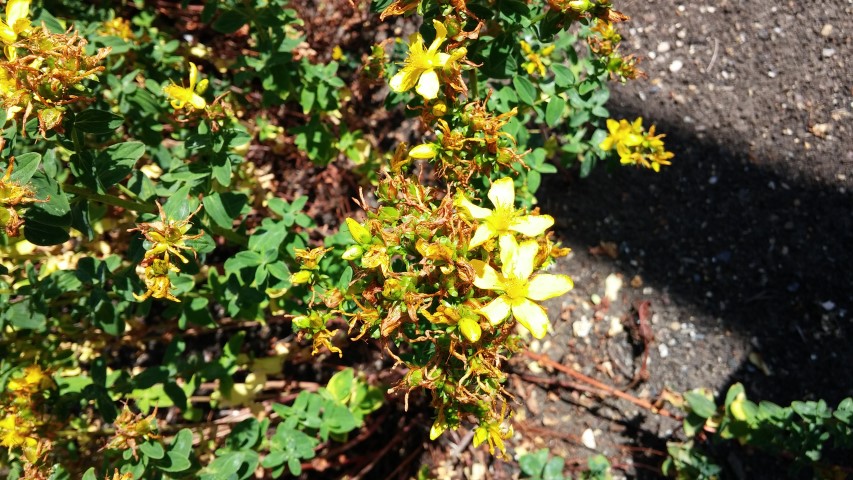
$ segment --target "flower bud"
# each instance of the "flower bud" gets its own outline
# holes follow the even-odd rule
[[[409,156],[413,158],[420,159],[429,159],[433,158],[437,155],[438,151],[437,146],[433,144],[421,144],[412,148],[409,152]]]
[[[362,247],[358,245],[353,245],[346,250],[342,255],[343,260],[355,260],[361,257],[364,251]]]
[[[433,116],[438,117],[442,117],[447,114],[448,109],[446,103],[442,102],[443,101],[439,101],[434,104],[432,108],[432,112]]]
[[[458,325],[460,330],[464,337],[471,342],[476,342],[480,339],[482,331],[479,323],[475,320],[469,317],[464,317],[460,319]]]
[[[301,270],[293,274],[292,274],[290,279],[292,284],[296,285],[308,283],[311,281],[312,275],[312,271]]]
[[[359,244],[367,244],[371,242],[372,237],[368,229],[363,226],[352,218],[347,218],[346,223],[349,229],[350,234],[354,241]]]

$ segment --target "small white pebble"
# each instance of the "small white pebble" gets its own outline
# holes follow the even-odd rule
[[[582,316],[581,319],[575,321],[572,325],[573,333],[576,337],[583,338],[587,337],[592,329],[593,324],[586,316]]]
[[[821,36],[826,37],[830,36],[831,35],[833,30],[833,26],[830,24],[825,24],[822,28],[820,32]]]
[[[624,331],[624,328],[619,318],[615,317],[610,317],[609,324],[609,328],[607,334],[608,337],[613,337]]]
[[[582,444],[586,447],[590,449],[596,449],[597,446],[594,432],[588,428],[582,434],[581,438]]]
[[[658,351],[661,358],[667,358],[669,354],[669,349],[667,345],[665,344],[659,344],[658,347]]]
[[[605,297],[609,299],[611,302],[615,302],[618,298],[618,294],[623,285],[623,282],[621,276],[614,274],[610,274],[605,280]]]
[[[669,51],[671,47],[670,46],[669,42],[664,41],[660,43],[657,47],[657,52],[662,53]]]
[[[681,70],[683,66],[683,62],[681,60],[675,59],[669,66],[669,68],[670,72],[675,73]]]
[[[828,58],[832,57],[836,53],[835,49],[831,48],[824,48],[822,51],[822,55],[824,58]]]

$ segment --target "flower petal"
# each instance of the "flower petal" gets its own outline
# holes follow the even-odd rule
[[[421,75],[417,85],[416,90],[421,96],[428,100],[434,99],[437,97],[440,87],[438,76],[434,70],[431,69],[426,71]]]
[[[562,295],[572,289],[574,285],[572,280],[569,276],[565,275],[539,274],[531,279],[528,286],[528,293],[527,297],[533,300],[540,301],[556,297]]]
[[[419,69],[407,66],[402,69],[392,77],[389,83],[390,88],[395,92],[400,93],[407,91],[414,87],[417,83],[420,71]]]
[[[6,44],[10,44],[15,42],[17,38],[16,34],[12,28],[4,22],[0,21],[0,41]]]
[[[9,0],[6,7],[6,16],[5,20],[10,27],[14,28],[18,20],[27,18],[29,13],[30,0]]]
[[[445,40],[447,36],[447,30],[445,26],[440,22],[436,19],[433,20],[433,25],[436,31],[436,35],[434,40],[430,46],[429,50],[433,52],[437,51],[440,46]]]
[[[478,310],[478,312],[484,315],[494,327],[504,321],[509,315],[511,311],[511,307],[503,295],[496,298],[490,303]]]
[[[528,279],[532,273],[534,268],[535,258],[539,250],[539,244],[534,240],[529,240],[521,243],[518,248],[512,263],[512,275],[519,279]]]
[[[460,197],[457,201],[457,205],[467,210],[468,214],[475,219],[484,219],[492,214],[492,210],[482,207],[475,205],[466,198],[465,198],[460,195]]]
[[[473,236],[468,246],[469,249],[472,249],[484,243],[495,236],[497,233],[491,225],[487,223],[481,223],[478,227]]]
[[[529,300],[525,300],[516,305],[514,305],[511,310],[515,319],[531,333],[534,338],[541,339],[545,336],[549,327],[550,323],[545,309],[539,305]]]
[[[206,102],[203,97],[193,92],[190,99],[190,103],[195,109],[202,110],[206,107]]]
[[[197,66],[193,62],[189,62],[190,69],[189,76],[189,85],[187,89],[191,91],[194,91],[196,83],[198,82],[198,78],[199,74]]]
[[[472,260],[470,263],[474,269],[475,275],[474,285],[481,289],[492,290],[502,289],[502,284],[496,270],[486,263],[480,260]]]
[[[514,206],[515,190],[513,178],[508,177],[504,177],[493,182],[491,187],[488,193],[488,197],[495,206],[501,205]]]
[[[514,260],[518,253],[518,244],[513,235],[507,233],[500,236],[499,240],[500,252],[501,268],[502,272],[505,277],[512,277],[513,267],[515,260]]]
[[[540,235],[554,224],[554,219],[549,215],[525,215],[527,216],[515,217],[509,227],[510,230],[521,233],[526,236],[531,237],[539,236]]]

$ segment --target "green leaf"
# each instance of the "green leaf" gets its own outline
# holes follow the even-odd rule
[[[34,152],[30,152],[19,155],[15,157],[13,173],[11,173],[10,180],[15,181],[23,185],[24,184],[28,183],[31,178],[37,170],[41,160],[41,155]]]
[[[94,467],[90,467],[84,474],[81,479],[82,480],[98,480],[96,476]]]
[[[26,240],[36,245],[45,246],[58,245],[64,243],[70,239],[69,232],[64,228],[43,223],[31,220],[27,220],[23,233]]]
[[[124,117],[108,111],[89,109],[77,114],[74,120],[74,128],[79,131],[84,133],[103,134],[111,133],[122,125]]]
[[[557,86],[564,88],[568,87],[574,84],[576,79],[570,68],[565,65],[556,63],[551,65],[551,69],[555,75],[555,82]]]
[[[247,197],[242,194],[230,192],[223,192],[221,193],[214,193],[204,197],[203,202],[205,211],[215,223],[222,227],[230,230],[233,225],[233,219],[240,215],[247,202]]]
[[[185,428],[180,430],[176,436],[173,439],[169,449],[171,453],[181,454],[187,456],[190,452],[192,448],[193,435],[191,430]]]
[[[238,30],[244,25],[246,24],[247,20],[246,16],[239,12],[234,10],[222,10],[220,15],[213,24],[213,28],[217,31],[227,34],[236,32]]]
[[[687,402],[691,410],[701,417],[706,419],[709,418],[715,414],[717,410],[716,404],[704,394],[696,390],[684,393],[684,398]]]
[[[352,368],[347,368],[337,373],[332,376],[327,385],[325,390],[329,395],[332,400],[341,405],[346,405],[351,397],[354,380],[354,372]]]
[[[261,436],[260,428],[261,424],[254,418],[248,418],[234,426],[226,440],[225,447],[231,450],[238,451],[254,448]]]
[[[552,96],[546,108],[545,117],[546,123],[552,128],[558,125],[562,118],[562,115],[566,106],[566,101],[560,97],[556,96]]]
[[[138,445],[140,451],[147,457],[153,459],[162,459],[165,454],[162,444],[156,440],[149,440],[149,441],[142,443]]]
[[[4,317],[13,327],[24,330],[33,330],[39,332],[45,330],[47,321],[46,316],[42,313],[34,310],[29,299],[15,303],[6,309]]]
[[[522,76],[517,76],[513,78],[513,84],[520,100],[527,105],[533,105],[536,99],[536,88],[530,80]]]
[[[191,468],[192,464],[186,455],[179,454],[173,451],[169,451],[164,458],[165,463],[158,463],[156,468],[164,472],[171,473],[178,473],[183,472]]]
[[[529,453],[521,456],[519,459],[519,465],[521,469],[526,475],[538,477],[542,474],[549,456],[549,451],[547,448],[543,448],[533,453]]]
[[[563,480],[563,471],[565,463],[564,459],[559,457],[553,457],[548,461],[543,470],[543,480]],[[589,460],[591,463],[592,459]]]
[[[105,190],[118,183],[128,176],[137,162],[145,152],[145,146],[143,143],[134,141],[115,144],[108,147],[97,156],[95,163],[99,184]]]
[[[589,79],[583,81],[578,87],[578,92],[580,95],[584,95],[598,88],[600,84],[597,82]]]

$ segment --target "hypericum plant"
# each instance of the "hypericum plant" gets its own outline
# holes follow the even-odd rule
[[[376,1],[371,8],[383,18],[406,13],[401,25],[421,28],[408,39],[393,39],[358,52],[341,45],[321,52],[290,1],[221,0],[186,12],[70,0],[49,11],[21,0],[10,0],[1,26],[0,97],[6,116],[0,146],[4,175],[0,180],[0,385],[9,393],[0,397],[0,470],[13,478],[159,478],[246,479],[259,471],[299,474],[302,463],[358,427],[382,402],[380,391],[344,370],[317,393],[302,392],[280,399],[292,363],[305,360],[299,340],[310,339],[313,354],[331,352],[346,358],[345,337],[375,341],[403,370],[395,392],[428,391],[436,411],[430,436],[470,423],[475,442],[503,455],[512,415],[503,369],[508,357],[523,348],[524,335],[543,338],[551,326],[541,302],[573,288],[569,276],[544,273],[556,258],[568,254],[548,236],[555,219],[535,208],[535,191],[557,157],[586,173],[596,158],[626,154],[627,162],[656,167],[669,159],[653,129],[613,137],[605,150],[606,79],[635,77],[634,60],[620,55],[614,22],[625,19],[606,2],[463,2]],[[277,171],[282,162],[298,162],[314,173],[334,161],[338,172],[353,165],[349,178],[371,188],[360,202],[366,216],[338,221]],[[384,110],[416,117],[424,134],[393,146],[372,120],[389,118]],[[229,420],[234,409],[258,416],[236,423]],[[372,100],[390,90],[384,107]]]
[[[480,66],[468,58],[469,52],[477,52],[491,33],[521,27],[502,15],[508,12],[476,12],[474,3],[455,5],[424,12],[425,25],[432,25],[432,31],[412,35],[400,70],[388,80],[391,91],[403,94],[414,88],[417,94],[407,106],[420,114],[421,124],[434,130],[437,140],[395,150],[388,175],[377,184],[375,208],[362,201],[367,214],[366,222],[346,221],[353,244],[340,257],[353,263],[347,283],[329,281],[304,269],[292,277],[311,284],[323,302],[293,323],[314,340],[315,352],[320,344],[341,352],[329,342],[333,335],[328,326],[335,317],[344,317],[354,338],[377,338],[389,356],[409,371],[392,390],[406,393],[419,388],[429,390],[437,413],[430,435],[434,440],[448,428],[455,429],[468,419],[476,424],[474,444],[488,443],[490,452],[504,454],[504,440],[510,435],[508,395],[504,388],[503,362],[521,347],[513,325],[519,323],[536,338],[544,338],[549,328],[547,313],[538,302],[566,293],[574,284],[566,275],[533,274],[569,251],[555,247],[545,232],[554,222],[552,217],[516,205],[516,189],[527,185],[523,173],[516,182],[511,176],[531,169],[518,147],[522,141],[505,127],[518,116],[520,104],[502,112],[478,96],[481,82],[488,86],[488,59]],[[608,4],[588,5],[571,9],[551,9],[536,18],[536,8],[524,6],[523,12],[542,22],[552,14],[567,21],[585,16],[590,22],[609,21]],[[547,54],[556,49],[546,48],[538,55],[526,41],[520,44],[528,75],[544,75]],[[417,160],[429,161],[433,166],[435,186],[427,186],[408,172]],[[524,75],[515,77],[517,92],[526,95],[536,114],[535,87]],[[383,7],[383,17],[412,11],[419,2],[395,2]],[[486,193],[492,208],[475,203],[478,185],[491,184]]]
[[[786,408],[768,401],[754,402],[747,399],[743,385],[738,383],[729,388],[723,404],[718,407],[708,391],[699,389],[684,393],[682,406],[688,413],[684,420],[684,430],[689,439],[685,442],[671,442],[666,445],[670,457],[663,463],[663,472],[681,479],[707,479],[724,478],[724,471],[707,452],[703,444],[713,445],[720,442],[731,440],[787,459],[795,470],[810,465],[819,478],[833,478],[837,475],[844,475],[841,468],[832,464],[831,455],[828,463],[826,457],[833,452],[843,452],[841,458],[848,458],[853,446],[853,398],[846,398],[833,410],[823,401],[796,401]]]

